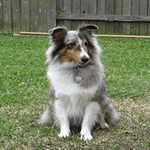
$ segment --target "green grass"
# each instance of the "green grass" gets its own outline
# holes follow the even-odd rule
[[[56,127],[50,126],[38,126],[37,121],[44,110],[48,102],[48,97],[49,83],[46,77],[45,52],[49,45],[49,39],[46,37],[14,37],[10,35],[0,35],[0,110],[1,114],[0,123],[0,149],[79,149],[83,149],[87,148],[92,149],[149,149],[150,147],[149,137],[150,137],[149,131],[150,117],[149,97],[150,93],[149,85],[150,77],[149,79],[150,69],[150,44],[149,40],[143,39],[120,39],[104,38],[98,39],[103,51],[101,59],[105,67],[107,90],[109,96],[112,100],[112,103],[115,107],[122,115],[122,119],[117,125],[113,126],[106,130],[102,130],[98,129],[93,132],[93,141],[89,142],[80,141],[79,132],[74,129],[71,136],[65,139],[59,139],[57,136],[59,131]]]
[[[141,39],[114,39],[108,38],[110,39],[99,39],[99,43],[101,44],[103,49],[102,62],[104,63],[106,75],[107,86],[110,96],[114,98],[118,97],[119,99],[126,98],[131,99],[136,102],[138,100],[142,98],[143,99],[144,97],[144,101],[148,101],[148,97],[150,93],[148,93],[148,89],[150,77],[150,45],[149,40]]]

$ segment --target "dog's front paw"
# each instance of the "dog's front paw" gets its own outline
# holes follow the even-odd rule
[[[64,138],[69,137],[69,131],[68,133],[66,132],[60,132],[60,134],[58,134],[59,139],[60,138]]]
[[[69,137],[70,130],[66,127],[64,125],[61,129],[60,133],[59,133],[58,137],[61,138]]]
[[[83,139],[84,141],[88,141],[86,140],[91,141],[93,138],[91,134],[87,134],[89,135],[81,135],[81,139],[80,137],[81,141]]]
[[[93,138],[89,129],[82,129],[80,135],[81,133],[81,139],[80,137],[81,141],[83,139],[84,141],[88,141],[86,140],[91,141]]]

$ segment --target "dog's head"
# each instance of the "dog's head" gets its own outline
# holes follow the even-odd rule
[[[67,28],[63,27],[57,27],[53,29],[50,30],[51,42],[55,45],[53,50],[50,57],[55,58],[57,55],[61,63],[68,63],[73,62],[78,65],[81,66],[87,65],[91,58],[92,60],[93,51],[94,47],[92,30],[99,28],[95,25],[89,24],[87,25],[83,24],[83,25],[79,27],[77,31],[69,31]]]

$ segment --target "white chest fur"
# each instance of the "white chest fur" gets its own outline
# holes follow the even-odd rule
[[[66,113],[71,117],[75,117],[75,116],[81,119],[83,115],[83,111],[85,106],[91,101],[91,99],[95,94],[98,88],[98,84],[93,85],[88,87],[88,88],[80,86],[80,83],[76,83],[74,80],[74,77],[72,73],[67,71],[66,72],[55,68],[49,68],[47,73],[48,77],[53,85],[53,86],[55,90],[55,95],[59,100],[61,94],[67,97],[62,100],[60,98],[60,103],[62,107],[65,107]]]
[[[74,80],[74,78],[73,74],[72,74],[68,72],[64,72],[54,69],[49,69],[47,73],[48,76],[50,80],[54,87],[55,91],[56,97],[58,96],[58,98],[60,94],[62,94],[66,95],[70,97],[74,95],[74,96],[78,96],[86,98],[91,98],[95,94],[98,87],[98,84],[90,86],[88,88],[80,86],[80,83],[76,83]]]

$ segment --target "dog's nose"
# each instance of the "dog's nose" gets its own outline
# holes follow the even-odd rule
[[[90,58],[88,58],[85,56],[84,55],[81,59],[82,62],[86,63],[89,59]]]

